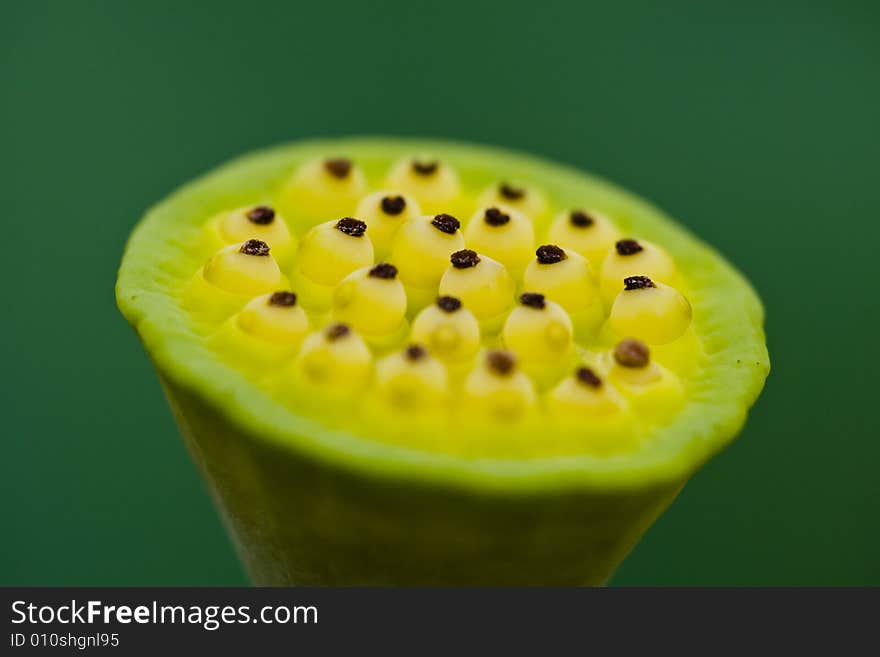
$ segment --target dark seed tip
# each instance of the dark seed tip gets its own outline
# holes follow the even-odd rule
[[[567,255],[563,249],[555,245],[541,245],[536,251],[537,260],[541,264],[554,264],[566,259]]]
[[[481,261],[478,255],[475,251],[468,249],[453,252],[450,257],[451,264],[457,269],[467,269],[475,266]]]
[[[393,280],[397,275],[398,271],[396,267],[389,263],[379,263],[369,270],[369,276],[377,278]]]
[[[622,256],[627,256],[635,254],[643,250],[643,248],[639,243],[639,242],[633,239],[623,239],[616,242],[615,247],[618,254]]]
[[[412,170],[419,175],[424,176],[428,176],[434,174],[437,170],[439,166],[439,162],[436,160],[422,161],[423,160],[414,159],[411,164]]]
[[[593,370],[588,367],[579,367],[576,371],[576,378],[579,383],[594,388],[599,388],[603,382],[600,378]]]
[[[439,308],[445,312],[452,313],[458,310],[462,307],[462,303],[458,298],[451,296],[439,296],[436,303]]]
[[[487,353],[487,364],[490,370],[501,376],[506,376],[511,374],[515,367],[516,362],[514,356],[507,351],[494,350]]]
[[[257,206],[247,212],[246,217],[252,223],[259,225],[268,225],[275,219],[275,212],[271,207],[265,206]]]
[[[294,292],[288,291],[278,291],[271,294],[267,303],[271,306],[286,307],[296,306],[297,296]]]
[[[544,309],[546,305],[545,297],[544,294],[527,292],[520,295],[520,301],[522,305],[537,309]]]
[[[353,166],[351,160],[344,158],[332,158],[324,161],[324,167],[327,172],[334,177],[340,179],[346,178],[349,174]]]
[[[367,228],[366,222],[350,217],[346,217],[341,219],[336,223],[335,227],[345,234],[354,237],[359,237],[363,236]]]
[[[432,221],[432,225],[440,231],[450,235],[455,233],[460,227],[460,223],[458,219],[448,214],[437,214]]]
[[[647,288],[652,288],[657,287],[649,277],[643,276],[632,276],[624,278],[624,282],[625,290],[635,290]]]
[[[617,363],[624,367],[635,368],[642,368],[648,365],[650,358],[650,352],[648,347],[642,342],[638,340],[627,338],[618,343],[614,350],[614,357]]]
[[[501,226],[507,224],[510,220],[509,214],[504,213],[497,208],[493,207],[485,210],[484,217],[484,222],[492,226]]]
[[[239,251],[243,254],[253,256],[268,256],[270,252],[270,247],[266,242],[256,239],[249,239],[241,245]]]
[[[350,327],[346,324],[340,323],[329,325],[325,332],[325,336],[327,340],[333,342],[343,338],[349,335],[351,331]]]
[[[514,186],[506,182],[504,182],[499,185],[498,191],[503,198],[510,200],[519,200],[525,196],[525,191],[523,188]]]
[[[594,218],[582,210],[575,210],[570,213],[569,218],[571,224],[576,227],[581,228],[586,228],[593,225],[595,222]]]
[[[399,196],[387,196],[382,198],[381,205],[382,210],[385,214],[395,216],[403,212],[406,207],[406,202],[404,198],[398,195]]]
[[[406,348],[405,353],[405,357],[409,360],[414,362],[422,359],[427,356],[427,351],[422,345],[416,344],[411,344]]]

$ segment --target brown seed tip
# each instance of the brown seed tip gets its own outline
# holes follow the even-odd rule
[[[647,288],[652,288],[657,287],[649,277],[643,276],[632,276],[624,278],[624,286],[625,290],[635,290]]]
[[[266,242],[256,239],[249,239],[241,245],[239,251],[243,254],[253,256],[268,256],[270,252],[270,247]]]
[[[511,374],[515,368],[516,362],[514,357],[510,352],[494,350],[487,353],[487,364],[490,370],[501,376],[506,376]]]
[[[328,341],[333,342],[343,338],[349,335],[351,331],[350,327],[346,324],[340,323],[329,325],[325,332],[325,336]]]
[[[436,302],[437,306],[446,313],[454,313],[462,307],[462,303],[458,298],[451,296],[439,296]]]
[[[427,350],[422,345],[416,344],[411,344],[406,349],[404,353],[407,360],[414,362],[422,359],[427,356]]]
[[[257,206],[247,212],[246,217],[252,223],[259,225],[268,225],[275,219],[275,212],[271,207],[265,206]]]
[[[398,271],[396,267],[389,263],[379,263],[372,268],[369,272],[370,277],[393,280],[397,275]]]
[[[510,200],[519,200],[525,196],[525,190],[521,187],[517,187],[505,182],[504,182],[499,185],[498,191],[503,198]]]
[[[545,295],[538,293],[525,292],[520,297],[520,301],[522,305],[536,309],[544,309],[546,306]]]
[[[536,251],[537,260],[541,264],[554,264],[566,259],[567,255],[563,249],[555,245],[541,245]]]
[[[602,381],[598,375],[590,368],[585,366],[577,368],[575,375],[578,382],[586,386],[594,388],[598,388],[602,385]]]
[[[641,368],[645,367],[649,364],[650,356],[649,348],[642,342],[638,340],[628,338],[619,342],[614,349],[614,358],[618,364],[625,367],[634,368]]]
[[[432,225],[439,230],[447,234],[454,234],[460,227],[460,223],[458,219],[448,214],[437,214],[432,221]]]
[[[324,161],[324,167],[327,172],[334,177],[340,179],[345,179],[349,174],[353,165],[350,159],[344,158],[332,158]]]
[[[411,164],[412,170],[417,174],[421,176],[429,176],[434,174],[437,170],[439,166],[439,162],[436,160],[422,161],[423,160],[414,159]]]
[[[297,296],[294,292],[288,291],[280,291],[272,293],[268,301],[269,306],[288,307],[296,306]]]
[[[576,227],[581,228],[586,228],[592,226],[595,222],[594,218],[582,210],[575,210],[570,213],[569,218],[571,224]]]
[[[633,239],[623,239],[616,242],[615,247],[618,254],[622,256],[627,256],[635,254],[643,250],[643,248],[639,243],[639,242]]]
[[[367,228],[366,222],[350,217],[346,217],[341,219],[336,223],[335,227],[345,234],[354,237],[359,237],[363,236]]]
[[[501,226],[507,224],[510,220],[509,214],[504,213],[497,208],[493,207],[485,210],[484,217],[484,222],[492,226]]]
[[[406,207],[406,201],[402,196],[396,195],[398,196],[387,196],[382,198],[381,205],[382,210],[385,214],[395,216],[403,212]]]
[[[457,269],[467,269],[475,266],[481,261],[478,255],[475,251],[468,249],[453,252],[450,257],[451,264]]]

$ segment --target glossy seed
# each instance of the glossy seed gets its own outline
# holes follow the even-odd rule
[[[475,266],[481,261],[478,255],[475,251],[468,249],[453,252],[450,257],[451,264],[457,269],[467,269]]]
[[[370,277],[393,280],[397,276],[398,270],[394,265],[387,263],[379,263],[372,268],[369,272]]]
[[[624,278],[624,282],[625,290],[635,290],[647,288],[652,288],[657,287],[649,277],[643,276],[632,276]]]
[[[614,358],[618,364],[624,367],[635,368],[641,368],[645,367],[649,364],[650,356],[649,348],[642,342],[638,340],[628,338],[623,340],[617,344],[614,350]]]
[[[635,254],[643,250],[643,248],[639,243],[639,242],[633,239],[623,239],[616,242],[615,247],[618,254],[622,256],[627,256]]]
[[[270,247],[266,242],[256,239],[250,239],[244,242],[240,248],[240,253],[252,256],[268,256],[270,252]]]
[[[506,224],[510,221],[510,215],[502,212],[497,208],[493,207],[485,210],[484,217],[485,223],[492,226],[502,226]]]
[[[458,298],[451,296],[439,296],[436,302],[436,305],[445,312],[452,313],[458,310],[462,307],[462,303]]]
[[[366,222],[353,218],[347,217],[339,220],[336,224],[336,228],[345,234],[354,237],[359,237],[363,236],[367,228]]]
[[[439,230],[447,234],[455,234],[460,227],[460,223],[458,219],[448,214],[437,214],[432,221],[432,225]]]
[[[406,209],[406,202],[404,198],[398,195],[399,196],[387,196],[382,198],[381,203],[381,207],[383,212],[388,215],[395,216],[400,214]]]
[[[295,293],[288,291],[279,291],[271,294],[267,303],[271,306],[286,307],[296,306],[297,296]]]
[[[541,245],[536,251],[537,260],[541,264],[554,264],[565,260],[567,256],[563,249],[554,245]]]
[[[520,302],[525,306],[537,309],[544,309],[546,306],[545,296],[543,294],[527,292],[520,295]]]

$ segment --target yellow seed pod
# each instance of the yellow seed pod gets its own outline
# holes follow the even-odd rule
[[[352,215],[358,202],[367,193],[367,184],[364,174],[358,166],[346,158],[338,157],[334,158],[312,160],[301,165],[280,191],[277,204],[283,213],[300,232],[330,217],[338,217]]]
[[[367,195],[358,204],[355,216],[366,222],[369,230],[369,236],[374,248],[375,257],[380,260],[386,258],[390,252],[392,242],[394,235],[402,224],[411,219],[421,216],[421,210],[414,197],[396,192],[388,191],[378,191]]]
[[[402,225],[393,239],[390,259],[398,269],[400,278],[413,298],[419,298],[420,303],[416,307],[429,303],[436,295],[436,288],[449,262],[449,258],[451,254],[464,248],[464,238],[460,230],[460,224],[456,218],[446,214],[441,214],[434,216],[423,216],[409,220]]]
[[[357,332],[366,337],[381,337],[399,333],[405,322],[407,303],[404,287],[398,278],[396,266],[386,263],[381,263],[375,266],[359,269],[345,277],[334,291],[331,310],[334,320],[351,325]]]
[[[619,238],[619,231],[607,217],[597,212],[576,209],[559,214],[554,219],[550,227],[547,238],[549,242],[578,253],[587,259],[594,268],[594,273],[597,273],[607,254]]]
[[[523,288],[543,294],[549,299],[558,303],[569,312],[581,311],[594,304],[598,297],[598,290],[593,280],[591,268],[587,260],[576,252],[566,250],[554,245],[541,245],[536,252],[536,257],[531,260],[525,271],[523,279]]]
[[[240,244],[249,239],[258,239],[265,242],[270,246],[273,257],[280,263],[285,263],[295,248],[295,239],[291,234],[285,221],[273,208],[264,205],[242,207],[219,214],[206,224],[203,234],[205,246],[213,251],[232,244]]]
[[[209,345],[241,368],[257,377],[262,378],[275,371],[280,363],[293,356],[309,330],[309,320],[304,311],[296,303],[296,294],[288,291],[280,291],[255,297],[239,312],[222,325],[220,329],[209,338]]]
[[[601,421],[615,418],[626,411],[626,401],[615,388],[598,376],[592,368],[580,365],[572,375],[565,378],[547,395],[548,408],[556,415],[563,414],[574,415],[579,422]]]
[[[426,348],[418,344],[412,344],[407,347],[382,359],[376,366],[376,386],[378,394],[389,405],[396,409],[408,412],[441,408],[447,402],[449,392],[447,371],[442,362],[432,357]]]
[[[609,319],[611,327],[618,335],[635,337],[651,345],[660,345],[669,343],[681,337],[690,325],[692,314],[691,306],[685,297],[672,287],[643,276],[632,276],[624,279],[624,289],[617,295],[612,306]]]
[[[610,360],[611,364],[608,368],[608,379],[627,398],[640,414],[652,421],[665,419],[675,413],[683,403],[683,390],[678,377],[651,358],[649,347],[639,340],[627,338],[619,342],[611,353],[605,356],[606,362]]]
[[[398,189],[416,198],[427,212],[438,212],[449,211],[456,205],[460,192],[459,178],[454,168],[449,164],[430,157],[421,156],[403,158],[392,166],[385,181],[389,188]]]
[[[259,296],[250,301],[236,316],[238,327],[245,333],[265,342],[298,346],[303,340],[309,329],[309,320],[302,307],[298,305],[296,295],[289,291],[279,291]]]
[[[213,323],[228,317],[237,311],[254,296],[276,289],[289,287],[287,281],[283,276],[266,243],[258,240],[249,240],[239,245],[229,245],[216,253],[197,271],[184,288],[182,302],[184,307],[198,315],[199,319]]]
[[[489,257],[480,255],[468,248],[454,253],[450,256],[450,263],[440,281],[439,288],[440,295],[456,297],[469,309],[479,321],[484,332],[493,332],[500,329],[504,316],[513,304],[516,283],[501,263]]]
[[[332,324],[324,329],[306,336],[295,363],[295,369],[302,383],[307,386],[316,385],[323,387],[328,396],[344,396],[358,391],[365,385],[370,375],[372,355],[364,340],[345,324]]]
[[[536,256],[526,268],[523,279],[523,287],[528,290],[543,294],[549,299],[558,303],[569,313],[578,338],[587,341],[592,340],[605,319],[604,307],[588,261],[575,251],[570,251],[554,245],[541,245],[536,252]]]
[[[347,217],[336,221],[326,222],[312,228],[304,237],[295,258],[292,279],[295,288],[300,292],[303,304],[309,308],[326,309],[329,304],[333,289],[342,279],[353,271],[372,264],[374,256],[373,247],[367,232],[366,223],[353,218]]]
[[[530,413],[534,408],[536,397],[534,387],[529,377],[517,368],[514,355],[505,351],[487,351],[464,381],[463,400],[466,409],[501,422],[512,422]]]
[[[496,207],[518,211],[535,221],[542,219],[547,211],[547,205],[543,195],[540,190],[510,181],[500,181],[486,189],[479,195],[476,206],[483,208]]]
[[[532,252],[535,239],[532,221],[525,215],[519,211],[507,208],[503,209],[493,206],[477,212],[470,220],[465,230],[465,240],[468,247],[501,262],[513,275],[519,277],[532,257]]]
[[[559,304],[548,300],[541,294],[528,292],[522,294],[520,298],[521,303],[510,312],[504,325],[502,336],[505,345],[516,353],[520,359],[524,368],[536,365],[542,367],[557,364],[571,354],[573,339],[573,327],[569,316]]]
[[[470,360],[477,352],[480,346],[480,329],[478,321],[471,311],[464,307],[458,298],[450,296],[442,296],[437,299],[435,304],[425,307],[416,317],[412,326],[412,339],[417,343],[426,345],[432,354],[447,363],[458,364]]]
[[[607,255],[603,263],[600,278],[600,287],[604,301],[610,305],[618,293],[624,286],[623,279],[633,276],[646,276],[655,281],[675,285],[677,280],[675,264],[669,255],[661,247],[643,240],[623,239],[616,242],[614,247]]]
[[[571,432],[575,432],[585,444],[586,450],[597,455],[630,451],[638,445],[638,438],[626,400],[614,386],[599,377],[591,367],[578,366],[572,375],[563,379],[546,395],[545,403],[554,423]]]

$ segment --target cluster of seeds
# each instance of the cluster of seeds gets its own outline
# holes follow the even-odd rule
[[[210,256],[185,287],[182,303],[208,334],[211,347],[259,383],[298,409],[317,399],[354,416],[364,409],[391,408],[398,418],[428,414],[474,418],[502,427],[530,418],[603,436],[612,447],[646,423],[657,423],[676,411],[683,397],[684,363],[696,360],[690,305],[679,289],[683,283],[672,259],[659,245],[621,234],[611,218],[588,208],[559,208],[529,183],[500,180],[483,190],[469,190],[452,164],[431,158],[404,158],[387,170],[381,189],[373,189],[360,166],[346,158],[335,157],[303,163],[285,183],[271,203],[232,209],[208,220],[203,230],[202,251]]]

